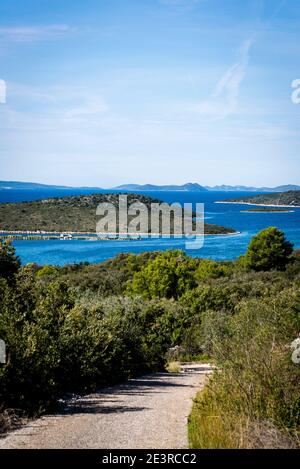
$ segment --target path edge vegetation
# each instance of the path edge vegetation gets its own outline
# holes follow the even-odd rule
[[[300,256],[278,228],[269,227],[253,238],[246,253],[233,263],[191,258],[181,251],[171,251],[119,256],[99,265],[80,264],[61,267],[30,264],[22,266],[11,244],[0,240],[0,336],[7,344],[7,363],[0,366],[0,401],[2,430],[6,432],[14,418],[12,409],[20,409],[20,415],[37,416],[54,408],[58,399],[76,393],[85,393],[144,373],[162,370],[168,361],[191,361],[204,357],[214,361],[217,369],[202,392],[195,399],[189,421],[190,444],[192,448],[269,447],[298,447],[300,422],[300,365],[292,362],[290,345],[300,332]]]

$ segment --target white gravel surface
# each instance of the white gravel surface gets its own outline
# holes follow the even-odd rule
[[[182,365],[182,373],[158,373],[131,380],[123,384],[104,389],[100,391],[69,402],[60,414],[47,415],[32,422],[0,439],[0,449],[11,448],[82,448],[126,449],[130,448],[173,449],[188,448],[187,431],[187,419],[191,409],[192,400],[196,393],[204,384],[206,375],[212,371],[209,365]]]

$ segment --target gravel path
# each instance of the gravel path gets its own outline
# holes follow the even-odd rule
[[[187,433],[187,420],[195,394],[204,384],[206,375],[212,371],[209,365],[182,365],[182,373],[158,373],[131,380],[124,384],[111,387],[70,402],[60,414],[48,415],[38,419],[0,439],[0,448],[98,448],[111,449],[115,448],[126,449],[130,448],[175,449],[188,448]]]

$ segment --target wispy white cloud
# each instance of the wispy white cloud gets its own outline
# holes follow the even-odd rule
[[[214,92],[213,97],[217,98],[225,94],[227,95],[228,101],[230,105],[234,108],[237,103],[237,101],[240,91],[240,86],[245,76],[249,61],[249,55],[250,49],[253,43],[253,39],[249,39],[245,41],[240,49],[240,56],[239,61],[228,70],[218,83]]]
[[[64,116],[65,119],[75,120],[82,119],[86,117],[94,115],[101,114],[108,111],[108,106],[104,100],[100,97],[95,97],[91,100],[86,102],[79,106],[77,106],[67,110]]]
[[[249,62],[249,56],[251,48],[254,42],[254,38],[248,38],[242,45],[239,50],[239,57],[237,62],[227,70],[217,83],[209,99],[193,106],[193,110],[199,113],[215,119],[222,119],[238,111],[238,103],[241,85],[246,75]]]
[[[52,25],[34,26],[26,26],[4,27],[0,27],[0,40],[6,42],[34,42],[52,40],[57,40],[63,38],[67,35],[75,33],[77,29],[66,24],[50,24]]]
[[[101,119],[109,111],[109,107],[106,101],[96,88],[92,90],[87,87],[62,85],[58,86],[47,86],[35,87],[18,83],[12,83],[8,82],[8,97],[6,106],[1,106],[3,107],[0,121],[2,129],[6,129],[21,128],[34,131],[43,128],[79,128],[91,126],[98,126]]]

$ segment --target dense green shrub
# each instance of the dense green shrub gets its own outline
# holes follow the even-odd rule
[[[286,240],[284,233],[280,230],[274,227],[270,227],[264,230],[263,230],[251,239],[246,255],[241,258],[241,264],[248,268],[258,271],[274,269],[283,270],[290,260],[293,250],[293,246],[290,242]]]
[[[25,409],[30,412],[41,412],[51,404],[62,393],[69,391],[83,391],[131,377],[143,372],[161,369],[164,365],[167,349],[179,340],[183,320],[181,308],[175,302],[163,301],[144,302],[141,298],[111,297],[104,298],[99,291],[82,294],[60,278],[58,269],[45,268],[38,270],[35,265],[29,265],[19,269],[15,276],[15,281],[12,287],[6,279],[0,276],[0,337],[6,342],[8,359],[6,364],[0,368],[0,401],[6,405]]]
[[[8,242],[0,238],[0,277],[8,279],[10,281],[12,281],[20,266],[20,261],[19,257],[15,255],[15,250],[13,246]]]
[[[184,252],[179,251],[167,251],[157,255],[153,260],[151,260],[136,273],[128,284],[127,293],[140,295],[146,298],[178,298],[187,290],[191,289],[196,286],[195,275],[195,270],[198,262],[193,259],[188,258]]]
[[[219,262],[208,259],[204,259],[200,261],[195,273],[195,278],[200,281],[208,279],[213,279],[218,278],[224,276],[230,276],[233,271],[233,264],[229,262]]]
[[[39,269],[38,269],[36,274],[38,278],[48,277],[52,279],[58,276],[59,272],[58,268],[54,266],[49,265],[45,265],[45,266]]]

